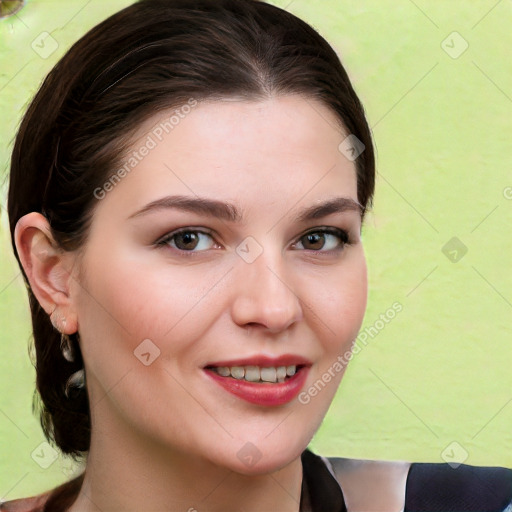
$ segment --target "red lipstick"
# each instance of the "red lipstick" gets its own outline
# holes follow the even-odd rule
[[[225,390],[238,397],[250,403],[263,406],[279,406],[290,402],[298,395],[304,384],[312,363],[303,357],[287,354],[277,357],[258,355],[251,357],[219,361],[207,364],[204,368],[205,373]],[[273,369],[281,368],[281,374],[284,367],[292,370],[285,376],[284,381],[272,382],[252,382],[244,378],[249,376],[247,367]],[[235,367],[245,369],[245,377],[235,378],[226,369]],[[227,376],[217,373],[219,368],[224,370]],[[269,372],[275,376],[275,370]]]

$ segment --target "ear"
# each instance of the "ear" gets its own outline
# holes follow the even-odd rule
[[[31,287],[32,291],[43,309],[50,315],[57,309],[60,317],[66,319],[65,324],[61,330],[65,334],[74,334],[78,329],[78,321],[70,290],[74,260],[72,253],[66,252],[59,248],[52,236],[48,221],[41,213],[32,212],[19,219],[16,225],[14,235],[15,243],[20,260]]]

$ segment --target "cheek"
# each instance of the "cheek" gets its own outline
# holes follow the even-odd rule
[[[323,419],[339,386],[351,358],[351,347],[358,334],[365,314],[367,299],[367,269],[362,248],[355,252],[339,268],[336,272],[331,273],[330,278],[319,280],[322,284],[314,294],[310,294],[308,298],[315,307],[310,310],[310,324],[316,325],[317,336],[322,348],[322,355],[312,370],[305,388],[298,396],[298,400],[310,422],[310,432],[311,438]]]
[[[108,254],[104,251],[90,251],[86,265],[87,273],[83,278],[79,304],[79,327],[83,345],[84,358],[104,386],[108,387],[128,371],[134,371],[133,376],[148,368],[141,364],[139,349],[150,353],[150,359],[157,356],[155,368],[167,358],[179,362],[179,354],[187,349],[194,338],[193,328],[199,328],[198,322],[190,321],[194,316],[194,307],[206,292],[203,278],[199,284],[193,282],[194,267],[180,268],[165,264],[157,266],[146,253],[143,258],[136,250],[130,254],[122,250]]]
[[[198,266],[180,267],[164,265],[160,267],[125,257],[111,258],[111,265],[106,264],[105,259],[97,257],[88,261],[88,273],[83,284],[86,293],[81,294],[82,299],[79,308],[80,331],[89,346],[84,349],[96,354],[91,354],[93,361],[100,354],[107,356],[115,354],[119,364],[133,365],[133,353],[144,340],[150,339],[165,356],[172,348],[172,356],[178,356],[209,326],[208,311],[213,312],[213,308],[205,309],[204,300],[216,279],[198,271]],[[99,340],[109,340],[107,344]]]
[[[317,316],[317,321],[325,335],[323,339],[324,350],[331,356],[346,351],[357,336],[363,320],[367,303],[367,269],[362,248],[352,255],[339,268],[337,272],[331,274],[328,279],[319,280],[320,285],[314,294],[309,294],[308,300],[310,304],[313,318]]]

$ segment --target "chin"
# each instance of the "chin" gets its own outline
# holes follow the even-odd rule
[[[258,476],[273,473],[282,469],[287,466],[301,456],[302,452],[307,448],[308,443],[307,439],[293,441],[288,438],[278,443],[270,443],[257,445],[250,442],[247,442],[234,452],[232,458],[227,463],[232,470],[240,474],[251,476]]]
[[[255,477],[258,476],[262,476],[274,473],[284,468],[290,464],[301,455],[295,455],[287,457],[262,457],[262,459],[253,465],[242,463],[236,458],[230,466],[230,469],[235,472],[242,475]]]

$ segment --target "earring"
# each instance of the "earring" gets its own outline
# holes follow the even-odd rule
[[[66,383],[64,392],[67,398],[70,398],[70,392],[73,387],[79,389],[77,390],[82,390],[85,386],[85,372],[83,368],[82,369],[72,374],[69,378]]]
[[[71,341],[68,335],[66,334],[61,333],[61,340],[60,347],[64,357],[68,362],[74,362],[75,358],[74,356],[74,352],[72,346]]]
[[[73,362],[75,359],[71,341],[68,335],[62,332],[65,329],[67,322],[65,317],[61,315],[57,315],[54,318],[54,314],[58,306],[55,307],[50,315],[51,322],[55,329],[61,333],[61,338],[60,347],[64,357],[68,362]]]
[[[62,315],[55,318],[53,316],[56,311],[57,307],[56,305],[50,315],[50,320],[55,329],[61,333],[60,348],[64,358],[69,362],[75,362],[75,355],[70,336],[62,332],[66,326],[66,318]],[[67,398],[70,398],[71,389],[75,388],[80,391],[85,387],[85,369],[83,368],[71,374],[65,385],[64,392]]]
[[[67,322],[66,318],[62,315],[56,315],[56,319],[53,315],[55,314],[57,308],[56,306],[50,315],[50,320],[55,329],[59,331],[60,333],[66,326]]]

